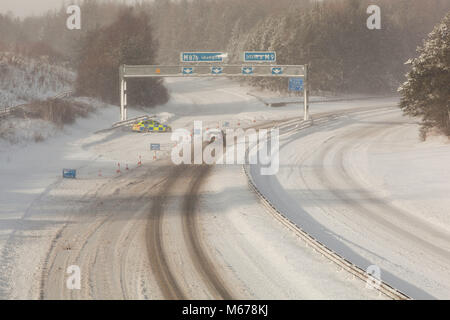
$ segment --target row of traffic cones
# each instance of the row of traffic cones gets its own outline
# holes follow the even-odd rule
[[[117,174],[121,174],[121,167],[120,163],[118,163],[116,172]],[[137,165],[139,168],[142,164],[142,160],[141,156],[139,156],[139,160],[137,164]],[[99,169],[98,174],[99,177],[102,177],[102,171],[103,170]],[[125,169],[128,173],[129,170],[129,168],[128,164],[126,164]],[[154,160],[156,160],[156,154],[154,157]]]

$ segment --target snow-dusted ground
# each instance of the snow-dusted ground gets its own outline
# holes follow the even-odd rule
[[[234,283],[236,291],[241,292],[237,297],[255,299],[382,299],[376,291],[366,288],[366,284],[339,268],[303,243],[298,237],[267,213],[255,194],[249,191],[248,182],[241,166],[216,166],[213,173],[203,188],[201,218],[207,244],[215,255],[215,260],[222,265],[228,283]]]
[[[253,88],[249,90],[248,95],[252,96],[256,98],[267,105],[274,104],[274,108],[278,105],[298,103],[296,104],[303,104],[304,98],[303,92],[275,92],[268,90],[264,90],[257,88]],[[365,100],[374,99],[379,100],[381,96],[369,96],[361,94],[342,94],[338,95],[329,94],[325,95],[313,95],[309,97],[310,104],[313,104],[323,102],[335,102],[342,101],[347,102],[355,100]]]
[[[33,59],[24,57],[8,52],[0,52],[0,109],[26,103],[36,99],[44,99],[72,89],[72,84],[75,78],[75,73],[60,66],[50,65],[45,59]]]
[[[171,148],[170,134],[137,134],[122,129],[97,131],[106,128],[118,118],[118,109],[97,108],[97,112],[41,143],[15,146],[3,144],[0,159],[0,298],[31,298],[48,297],[79,298],[93,297],[98,298],[160,298],[161,294],[155,284],[146,256],[145,231],[147,217],[145,208],[146,198],[153,190],[152,186],[172,170],[164,158]],[[378,298],[378,293],[365,288],[365,284],[344,273],[309,249],[267,213],[246,186],[246,181],[240,166],[217,166],[201,190],[201,235],[218,267],[237,297],[270,298]],[[204,126],[215,126],[229,120],[231,127],[247,126],[256,122],[290,118],[301,115],[301,106],[291,105],[284,108],[269,108],[247,94],[247,88],[224,79],[206,80],[171,79],[168,83],[173,97],[168,105],[156,108],[152,111],[166,119],[173,128],[191,128],[194,120],[204,120]],[[83,290],[69,293],[64,286],[65,269],[70,263],[78,263],[82,266]],[[331,104],[315,104],[315,112],[349,108],[359,104],[340,102]],[[78,169],[78,180],[61,180],[61,170],[68,167]],[[160,142],[164,150],[158,154],[159,161],[153,162],[149,144]],[[183,245],[183,237],[175,231],[166,235],[175,247]],[[366,102],[367,106],[389,104],[391,100]],[[184,257],[172,249],[171,260],[178,261]],[[171,214],[163,224],[170,226],[176,215]],[[116,174],[117,162],[121,163],[122,174]],[[130,111],[130,117],[140,115],[142,111]],[[142,156],[143,166],[137,167],[138,156]],[[130,173],[124,169],[128,164]]]
[[[365,112],[351,113],[301,131],[288,133],[283,136],[280,149],[280,172],[274,176],[260,176],[258,166],[251,166],[252,176],[258,187],[282,212],[303,229],[346,258],[364,269],[371,265],[378,265],[382,270],[382,279],[414,298],[450,298],[450,171],[446,168],[450,162],[450,142],[444,138],[435,138],[426,142],[419,141],[418,126],[413,120],[403,117],[393,103],[393,108],[382,108]]]

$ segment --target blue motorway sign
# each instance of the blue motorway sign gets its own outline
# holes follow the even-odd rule
[[[63,169],[63,178],[70,178],[75,179],[76,177],[76,170],[74,169]]]
[[[212,67],[211,69],[211,73],[214,74],[222,74],[223,72],[223,68],[221,67]]]
[[[160,144],[152,143],[150,146],[151,151],[155,151],[158,150],[159,152],[160,148]]]
[[[242,74],[246,75],[250,75],[253,74],[253,67],[252,67],[246,66],[248,67],[242,67]]]
[[[272,63],[276,62],[276,52],[272,51],[268,51],[264,52],[265,51],[259,52],[255,52],[251,51],[253,52],[244,52],[244,62],[272,62]]]
[[[289,78],[289,91],[302,91],[303,89],[303,78]]]
[[[193,74],[193,70],[194,71],[192,67],[183,67],[182,69],[182,73],[185,74]]]
[[[181,55],[181,62],[224,62],[224,58],[227,54],[226,53],[218,52],[182,52]]]
[[[275,75],[279,75],[283,74],[283,68],[281,67],[272,67],[271,70],[272,74]]]

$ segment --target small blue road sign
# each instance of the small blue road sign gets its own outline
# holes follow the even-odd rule
[[[76,170],[74,169],[63,169],[63,178],[70,178],[75,179],[76,177]]]
[[[244,62],[272,62],[272,63],[276,62],[276,52],[272,51],[263,52],[265,51],[261,52],[244,52]]]
[[[182,52],[181,55],[181,62],[224,62],[224,58],[228,55],[226,53],[218,52]]]
[[[242,74],[246,75],[250,75],[253,74],[253,67],[242,67]]]
[[[302,91],[303,89],[303,78],[289,78],[289,91]]]
[[[160,144],[152,143],[150,146],[151,151],[159,151],[160,149]]]
[[[191,67],[183,67],[182,69],[182,73],[185,74],[193,74],[194,69]]]

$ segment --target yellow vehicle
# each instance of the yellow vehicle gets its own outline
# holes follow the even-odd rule
[[[138,123],[133,125],[132,130],[132,131],[139,132],[169,132],[172,130],[170,126],[162,124],[154,120],[143,120]]]

